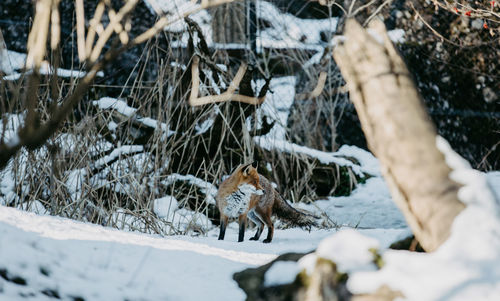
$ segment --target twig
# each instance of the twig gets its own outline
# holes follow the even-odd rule
[[[298,94],[296,97],[297,99],[302,100],[317,97],[321,94],[325,86],[327,75],[326,71],[322,71],[319,76],[317,84],[313,90],[311,92],[307,93]]]
[[[88,57],[90,54],[92,50],[92,46],[94,42],[96,32],[99,33],[103,31],[103,28],[101,23],[100,22],[101,19],[105,9],[105,5],[103,1],[100,1],[96,8],[95,12],[93,17],[89,23],[89,27],[86,42],[86,49],[85,53],[86,55],[84,59],[88,59]]]
[[[83,62],[87,57],[85,45],[85,26],[84,21],[85,23],[84,13],[83,0],[76,0],[75,3],[76,18],[77,42],[78,54],[80,62]]]

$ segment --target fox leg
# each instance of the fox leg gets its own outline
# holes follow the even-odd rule
[[[246,226],[246,222],[247,216],[246,214],[243,214],[239,216],[239,229],[238,242],[242,242],[244,239],[244,235]]]
[[[219,240],[224,240],[225,233],[228,222],[228,217],[222,214],[221,213],[220,220],[220,233],[218,239]]]
[[[270,243],[272,240],[274,232],[274,227],[273,223],[271,219],[271,213],[262,215],[264,223],[266,224],[268,228],[268,232],[267,237],[264,241],[263,239],[263,243]]]
[[[263,232],[264,224],[261,219],[261,218],[258,213],[257,214],[254,210],[250,210],[252,211],[249,211],[248,216],[257,226],[257,230],[255,234],[250,240],[258,240]]]

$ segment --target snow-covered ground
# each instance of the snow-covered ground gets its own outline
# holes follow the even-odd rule
[[[287,252],[307,252],[316,249],[322,240],[336,233],[335,229],[325,230],[314,229],[310,232],[299,229],[276,230],[275,237],[271,245],[253,241],[237,242],[237,223],[230,224],[224,241],[217,241],[218,229],[214,228],[205,237],[174,236],[164,237],[123,231],[51,216],[42,216],[16,209],[0,206],[0,300],[49,300],[51,295],[57,295],[64,299],[80,298],[91,300],[219,300],[223,291],[225,300],[244,300],[245,296],[232,279],[232,274],[243,269],[267,263],[280,254]],[[408,228],[396,223],[399,229],[389,229],[390,220],[399,220],[398,213],[391,216],[379,215],[369,219],[373,229],[350,230],[372,238],[368,241],[346,233],[344,246],[333,256],[348,266],[359,267],[359,260],[349,264],[349,256],[342,255],[349,247],[356,251],[356,258],[364,258],[360,247],[365,244],[376,246],[382,252],[394,241],[405,237],[410,233]],[[351,215],[361,212],[369,199],[363,204],[358,196],[374,193],[373,198],[386,197],[378,194],[380,181],[368,181],[352,194]],[[286,282],[286,277],[280,278],[284,270],[297,270],[296,266],[276,267],[265,276],[267,285]],[[488,181],[500,196],[500,171],[488,174]],[[325,253],[337,244],[338,240],[330,238],[324,242],[319,254]],[[398,262],[398,252],[386,252],[391,263]],[[499,277],[493,265],[489,277]],[[385,202],[380,202],[380,209],[390,209]],[[348,203],[347,196],[337,201]],[[489,285],[499,285],[492,278]],[[450,276],[444,269],[444,277]]]
[[[353,294],[367,294],[376,292],[380,287],[384,286],[401,295],[406,300],[485,300],[497,301],[500,294],[500,172],[485,174],[472,169],[468,163],[455,153],[443,138],[438,137],[437,146],[445,155],[447,164],[452,168],[450,178],[462,185],[457,196],[467,207],[454,219],[450,236],[438,249],[431,253],[419,253],[404,251],[389,250],[381,252],[382,267],[378,270],[374,263],[376,258],[371,250],[380,248],[378,241],[352,230],[340,232],[322,241],[316,252],[306,256],[298,262],[296,269],[304,269],[310,273],[313,269],[317,258],[330,259],[336,263],[340,272],[349,273],[347,287]],[[288,272],[292,268],[287,266]]]
[[[237,243],[237,227],[233,224],[228,228],[225,241],[217,241],[218,230],[214,229],[205,237],[193,237],[183,236],[161,237],[127,232],[50,216],[41,216],[11,208],[0,206],[0,300],[48,300],[50,295],[57,295],[66,300],[79,297],[88,300],[220,300],[222,291],[225,300],[244,300],[245,296],[232,279],[232,274],[243,269],[267,263],[278,255],[287,252],[306,252],[314,250],[320,241],[336,230],[314,230],[310,232],[299,229],[277,230],[272,244],[252,241]],[[408,229],[360,230],[365,234],[376,239],[382,246],[387,247],[391,242],[408,234]]]
[[[225,300],[244,300],[245,296],[232,279],[233,274],[246,268],[265,264],[284,252],[312,252],[323,239],[334,233],[339,229],[314,229],[310,232],[299,229],[276,230],[272,244],[246,240],[241,243],[237,243],[238,225],[234,222],[229,224],[224,241],[217,241],[218,231],[204,215],[180,208],[178,201],[169,195],[153,201],[153,212],[168,225],[180,228],[193,222],[195,215],[200,215],[198,221],[207,231],[207,236],[162,236],[124,231],[47,215],[47,210],[35,201],[30,208],[19,207],[33,212],[0,206],[0,300],[47,300],[54,296],[72,300],[163,300],[219,300],[223,291]],[[345,146],[336,153],[325,153],[290,144],[281,139],[283,150],[292,152],[303,151],[320,159],[349,165],[360,174],[366,173],[375,176],[358,187],[350,197],[334,197],[318,202],[314,205],[299,205],[306,209],[323,215],[344,229],[359,226],[358,231],[376,240],[382,248],[386,248],[393,242],[410,234],[399,212],[394,205],[380,176],[377,160],[369,153],[358,148]],[[217,187],[194,177],[173,174],[165,179],[166,182],[182,178],[201,188],[206,195],[208,204],[212,202]],[[135,217],[124,212],[116,212],[113,216],[115,226],[130,230],[142,228]],[[7,167],[2,177],[0,202],[7,203],[13,189],[12,174]],[[76,199],[84,180],[81,170],[77,169],[68,176],[67,185]],[[267,283],[275,283],[281,272],[279,268],[267,276]],[[283,118],[275,133],[285,128],[287,119]],[[343,157],[355,157],[360,164],[354,165]],[[262,112],[272,118],[276,108]],[[115,101],[112,109],[120,110],[119,101]],[[249,238],[253,229],[248,229],[245,237]],[[125,112],[130,108],[122,106],[120,111]],[[11,118],[15,128],[16,115]],[[95,105],[105,105],[102,100]],[[275,84],[285,84],[289,80]]]

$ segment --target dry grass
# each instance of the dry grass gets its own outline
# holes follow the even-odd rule
[[[301,155],[262,151],[257,148],[252,139],[257,133],[257,126],[247,131],[246,116],[252,116],[255,122],[257,107],[234,103],[213,104],[194,108],[188,105],[191,80],[190,70],[191,56],[173,49],[162,49],[156,41],[145,46],[142,58],[136,65],[137,76],[129,78],[120,94],[120,99],[136,112],[130,117],[112,109],[100,109],[91,102],[106,94],[107,89],[117,89],[103,85],[92,85],[83,102],[59,131],[43,147],[29,152],[23,148],[3,171],[3,176],[14,179],[13,196],[2,195],[8,205],[34,210],[41,204],[48,214],[124,229],[165,235],[178,234],[204,234],[210,227],[209,219],[217,223],[218,213],[210,199],[214,193],[207,193],[207,187],[215,186],[240,163],[256,159],[262,161],[260,168],[269,178],[277,183],[280,191],[291,201],[311,201],[317,197],[317,187],[311,181],[320,165],[317,160]],[[320,66],[328,75],[325,88],[321,94],[299,105],[291,117],[294,121],[293,132],[309,133],[310,139],[302,143],[323,150],[335,150],[335,111],[345,99],[334,90],[343,84],[330,56],[326,55]],[[236,74],[234,68],[216,73],[206,61],[201,68],[200,96],[222,94]],[[332,178],[330,195],[342,189],[351,190],[356,184],[356,178],[349,169],[333,165],[323,174]],[[14,96],[9,104],[4,104],[3,112],[23,114],[24,108],[18,104],[28,82],[21,79],[15,83],[2,81],[2,91],[5,97]],[[36,109],[44,119],[49,117],[53,79],[49,77],[42,80]],[[319,73],[316,65],[304,69],[300,79],[303,92],[312,91],[316,87]],[[155,211],[155,200],[168,195],[177,198],[177,208],[171,208],[166,218],[161,218]],[[58,78],[57,83],[61,93],[72,93],[79,81]],[[172,179],[173,174],[190,175],[200,180],[198,184],[182,178]],[[324,147],[324,125],[326,119],[331,147]],[[289,58],[303,65],[307,59],[297,52]],[[151,118],[156,126],[145,125],[143,117]],[[157,74],[157,79],[152,82],[147,79],[150,72]],[[210,122],[214,123],[205,133],[201,128]],[[219,61],[230,61],[219,53]],[[270,163],[271,170],[267,169],[266,163]],[[137,147],[126,149],[130,144]],[[165,33],[167,39],[173,38]],[[121,149],[121,153],[112,152]]]

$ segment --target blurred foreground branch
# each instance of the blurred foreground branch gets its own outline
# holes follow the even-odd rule
[[[426,251],[432,251],[439,247],[449,236],[451,226],[455,216],[465,207],[457,198],[458,185],[449,179],[450,168],[445,163],[443,154],[436,148],[436,139],[437,133],[427,114],[409,73],[403,61],[392,44],[381,21],[372,21],[371,26],[377,33],[378,37],[373,37],[354,20],[349,20],[346,24],[345,32],[347,39],[345,43],[334,50],[334,56],[346,81],[370,149],[380,161],[383,175],[387,182],[394,200],[403,213],[414,234]]]

